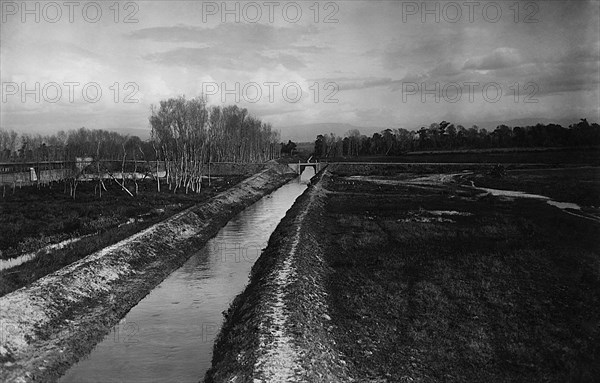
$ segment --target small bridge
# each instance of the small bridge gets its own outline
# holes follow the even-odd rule
[[[327,163],[313,162],[314,163],[309,162],[303,163],[300,162],[296,163],[290,163],[287,165],[299,175],[303,172],[306,167],[313,167],[315,171],[315,174],[322,170],[323,169],[328,165]]]

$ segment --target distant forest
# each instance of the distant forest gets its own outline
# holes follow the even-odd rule
[[[508,148],[549,147],[564,147],[595,146],[600,145],[600,126],[596,123],[591,124],[585,119],[581,119],[579,123],[573,124],[566,128],[556,124],[538,124],[534,126],[516,127],[511,128],[505,125],[501,125],[491,132],[474,126],[468,129],[460,125],[456,126],[449,122],[433,123],[428,128],[422,127],[416,131],[411,131],[404,129],[386,129],[370,137],[362,134],[356,129],[348,131],[344,137],[337,136],[332,133],[318,135],[314,145],[314,156],[319,157],[330,157],[372,155],[400,155],[408,152],[441,150]]]
[[[78,157],[92,157],[96,159],[114,161],[130,160],[145,161],[166,160],[178,168],[212,162],[260,162],[279,157],[283,153],[292,152],[296,145],[289,140],[287,144],[281,143],[280,134],[269,125],[250,115],[248,111],[235,106],[219,107],[207,107],[204,100],[180,97],[163,101],[150,112],[151,139],[147,140],[99,129],[93,130],[82,128],[49,135],[31,134],[20,134],[0,129],[0,161],[11,162],[71,161]],[[413,131],[402,129],[386,129],[369,137],[360,133],[357,129],[350,130],[344,137],[328,134],[318,135],[314,144],[314,156],[320,157],[358,156],[363,155],[397,155],[417,151],[504,148],[600,146],[600,125],[583,120],[566,128],[556,124],[538,124],[534,126],[518,127],[499,126],[492,132],[474,126],[467,128],[444,121]]]

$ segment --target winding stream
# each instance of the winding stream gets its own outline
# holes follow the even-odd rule
[[[294,180],[259,201],[236,216],[212,239],[180,268],[174,272],[137,304],[89,355],[70,368],[59,381],[63,383],[106,382],[197,382],[202,380],[211,363],[213,343],[223,321],[222,312],[227,309],[235,296],[241,292],[247,283],[250,269],[279,222],[296,199],[306,188],[308,180],[315,174],[309,166],[299,179]]]

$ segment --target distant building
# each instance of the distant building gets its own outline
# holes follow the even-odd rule
[[[81,172],[83,169],[92,164],[93,160],[93,158],[91,157],[76,157],[75,160],[75,164],[78,171]]]

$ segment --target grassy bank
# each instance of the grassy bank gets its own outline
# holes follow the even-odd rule
[[[60,184],[39,188],[32,186],[16,189],[14,194],[8,193],[0,202],[0,250],[2,259],[13,258],[26,253],[36,252],[45,246],[72,238],[90,235],[61,249],[53,250],[47,254],[43,251],[33,260],[12,268],[0,271],[0,296],[7,294],[92,253],[119,241],[195,204],[205,201],[241,181],[244,176],[229,176],[213,179],[210,186],[206,182],[200,194],[171,193],[167,191],[157,192],[155,183],[151,181],[139,182],[139,194],[134,198],[123,192],[117,184],[105,182],[107,189],[100,198],[96,193],[96,183],[88,182],[79,184],[76,200],[65,194]]]

